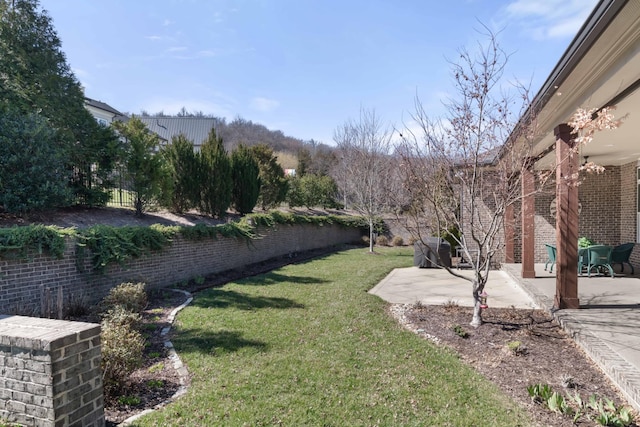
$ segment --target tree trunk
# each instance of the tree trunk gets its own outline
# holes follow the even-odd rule
[[[374,244],[374,233],[373,229],[374,229],[373,225],[373,221],[371,218],[369,221],[369,252],[372,253],[374,252],[373,248]]]
[[[479,286],[478,281],[474,279],[473,284],[473,291],[474,307],[472,319],[470,326],[477,327],[481,326],[483,322],[482,318],[482,314],[481,299],[480,294],[482,293],[484,286]]]

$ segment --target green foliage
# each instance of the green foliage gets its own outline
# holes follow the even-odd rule
[[[57,258],[62,258],[65,248],[65,236],[73,234],[73,229],[64,229],[54,226],[32,225],[22,227],[0,228],[0,257],[5,258],[12,258],[27,259],[32,254],[47,254]]]
[[[507,343],[506,347],[508,352],[512,354],[517,356],[526,354],[527,350],[526,346],[520,341],[511,341]]]
[[[147,369],[151,373],[155,373],[159,372],[163,370],[165,366],[164,365],[162,362],[157,362],[159,363],[156,363]]]
[[[171,143],[163,148],[162,152],[166,160],[169,170],[169,179],[170,185],[168,189],[168,194],[164,196],[167,200],[167,205],[173,210],[177,212],[184,212],[199,205],[200,201],[200,174],[199,170],[198,157],[195,153],[193,143],[187,139],[184,135],[181,134],[176,137],[173,137]]]
[[[136,283],[126,282],[119,285],[111,289],[108,294],[103,300],[103,304],[109,309],[120,307],[131,312],[138,313],[146,308],[148,301],[146,289],[146,284],[141,282]]]
[[[235,210],[241,214],[246,214],[251,212],[255,206],[260,192],[261,181],[259,176],[260,172],[259,166],[250,149],[241,144],[231,153],[230,163],[231,161],[232,193],[232,204]]]
[[[455,226],[451,226],[445,231],[441,231],[440,237],[446,241],[450,245],[451,255],[455,255],[456,251],[456,247],[460,245],[461,233],[459,229]]]
[[[573,423],[577,423],[581,417],[585,416],[587,419],[591,419],[604,426],[621,427],[625,427],[631,425],[634,421],[633,415],[630,409],[626,407],[618,407],[612,400],[605,398],[604,400],[592,394],[586,402],[582,399],[577,391],[572,395],[566,397],[557,392],[554,392],[548,384],[536,384],[530,385],[527,389],[529,394],[535,403],[543,404],[551,410],[566,416],[573,416]]]
[[[66,170],[64,152],[57,144],[56,134],[43,117],[32,114],[21,115],[17,113],[0,110],[0,202],[6,212],[25,212],[69,205],[71,194],[67,186],[70,176]]]
[[[152,389],[159,389],[163,387],[164,385],[164,381],[160,380],[148,380],[146,383],[147,387],[151,388]]]
[[[56,171],[59,162],[64,162],[67,172],[75,171],[71,177],[58,171],[58,177],[52,181],[56,187],[61,179],[67,178],[74,199],[64,198],[65,203],[98,204],[104,202],[109,177],[119,154],[120,143],[113,133],[101,127],[84,107],[84,95],[82,87],[74,75],[61,48],[61,42],[46,11],[40,10],[37,0],[0,1],[0,92],[0,111],[9,108],[25,116],[38,112],[56,132],[55,142],[51,143],[51,148],[56,154],[48,161],[43,162],[39,155],[31,161]]]
[[[588,238],[583,236],[578,239],[578,247],[581,248],[586,248],[590,246],[594,245],[593,241],[592,241]]]
[[[467,331],[462,328],[462,326],[458,325],[454,325],[453,328],[452,328],[455,334],[462,338],[468,338],[469,335]]]
[[[201,223],[191,227],[182,227],[179,232],[181,236],[189,240],[215,239],[219,236],[226,237],[230,237],[250,239],[255,237],[252,227],[244,221],[241,222],[220,224],[213,226],[208,226]]]
[[[131,183],[131,189],[135,194],[135,201],[136,215],[141,216],[145,208],[160,196],[165,172],[163,156],[156,151],[159,145],[159,137],[150,131],[139,118],[133,116],[126,122],[114,122],[113,126],[126,141],[125,154],[126,174]]]
[[[278,162],[272,148],[265,144],[260,144],[250,147],[251,151],[258,164],[260,172],[259,173],[261,185],[258,201],[263,210],[270,209],[277,207],[286,199],[289,183],[285,176],[284,171]]]
[[[211,129],[208,138],[202,145],[199,153],[201,189],[200,211],[207,214],[220,218],[226,216],[226,212],[230,205],[231,201],[232,188],[231,167],[230,160],[224,147],[222,139],[217,136],[215,130]]]
[[[83,118],[82,126],[88,134],[84,143],[72,148],[70,156],[70,160],[74,173],[70,181],[70,186],[74,196],[74,203],[78,205],[93,206],[105,206],[110,199],[111,190],[114,185],[114,175],[113,170],[124,155],[124,147],[122,142],[117,136],[113,128],[97,123],[92,116]]]
[[[136,258],[150,251],[160,250],[167,246],[171,243],[170,238],[174,233],[173,229],[161,229],[157,227],[114,227],[99,225],[77,232],[77,255],[80,266],[84,255],[84,248],[90,249],[92,256],[92,265],[95,271],[103,271],[109,264],[116,263],[123,264],[131,258]]]
[[[547,384],[535,384],[527,387],[528,393],[534,402],[538,403],[547,402],[553,393],[551,387]]]
[[[136,396],[130,396],[126,395],[124,396],[119,396],[117,400],[119,404],[129,406],[135,406],[140,405],[141,401],[140,397]]]
[[[308,208],[318,207],[329,208],[336,208],[340,205],[336,202],[337,186],[334,180],[328,176],[322,176],[310,174],[306,174],[300,178],[294,178],[290,179],[289,184],[288,201],[290,207],[306,206]]]

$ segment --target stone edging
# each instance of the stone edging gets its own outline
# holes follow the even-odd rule
[[[128,426],[139,418],[164,406],[185,394],[187,390],[188,369],[184,365],[175,350],[171,341],[167,340],[163,344],[168,350],[170,359],[172,360],[174,368],[178,373],[180,385],[179,389],[168,399],[151,409],[147,409],[139,413],[128,418],[119,424],[118,427],[123,427]],[[187,297],[186,301],[171,312],[168,317],[169,326],[165,327],[161,332],[161,336],[166,337],[169,332],[178,312],[190,304],[193,300],[192,294],[183,290],[166,288],[169,290],[182,293]]]

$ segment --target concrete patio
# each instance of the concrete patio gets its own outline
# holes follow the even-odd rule
[[[579,277],[578,286],[581,310],[552,310],[555,292],[555,275],[544,271],[544,264],[535,264],[536,279],[524,279],[520,278],[521,264],[504,264],[502,270],[491,272],[487,288],[489,307],[508,307],[527,308],[536,307],[552,312],[560,324],[621,390],[635,409],[640,411],[640,275],[632,276],[626,267],[627,274],[617,274],[614,278],[603,276]],[[442,304],[453,301],[461,305],[472,305],[470,282],[452,276],[444,270],[437,269],[410,267],[393,271],[369,292],[391,303],[405,303]],[[472,273],[467,270],[455,270],[466,275]]]

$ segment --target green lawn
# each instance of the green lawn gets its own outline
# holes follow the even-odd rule
[[[188,394],[174,403],[139,420],[135,426],[259,426],[272,425],[297,426],[514,426],[531,424],[524,412],[488,382],[460,362],[454,354],[402,329],[385,311],[385,303],[366,292],[394,268],[412,265],[412,252],[407,248],[381,250],[379,255],[368,255],[365,249],[348,250],[199,293],[192,304],[180,313],[172,341],[194,377]]]

